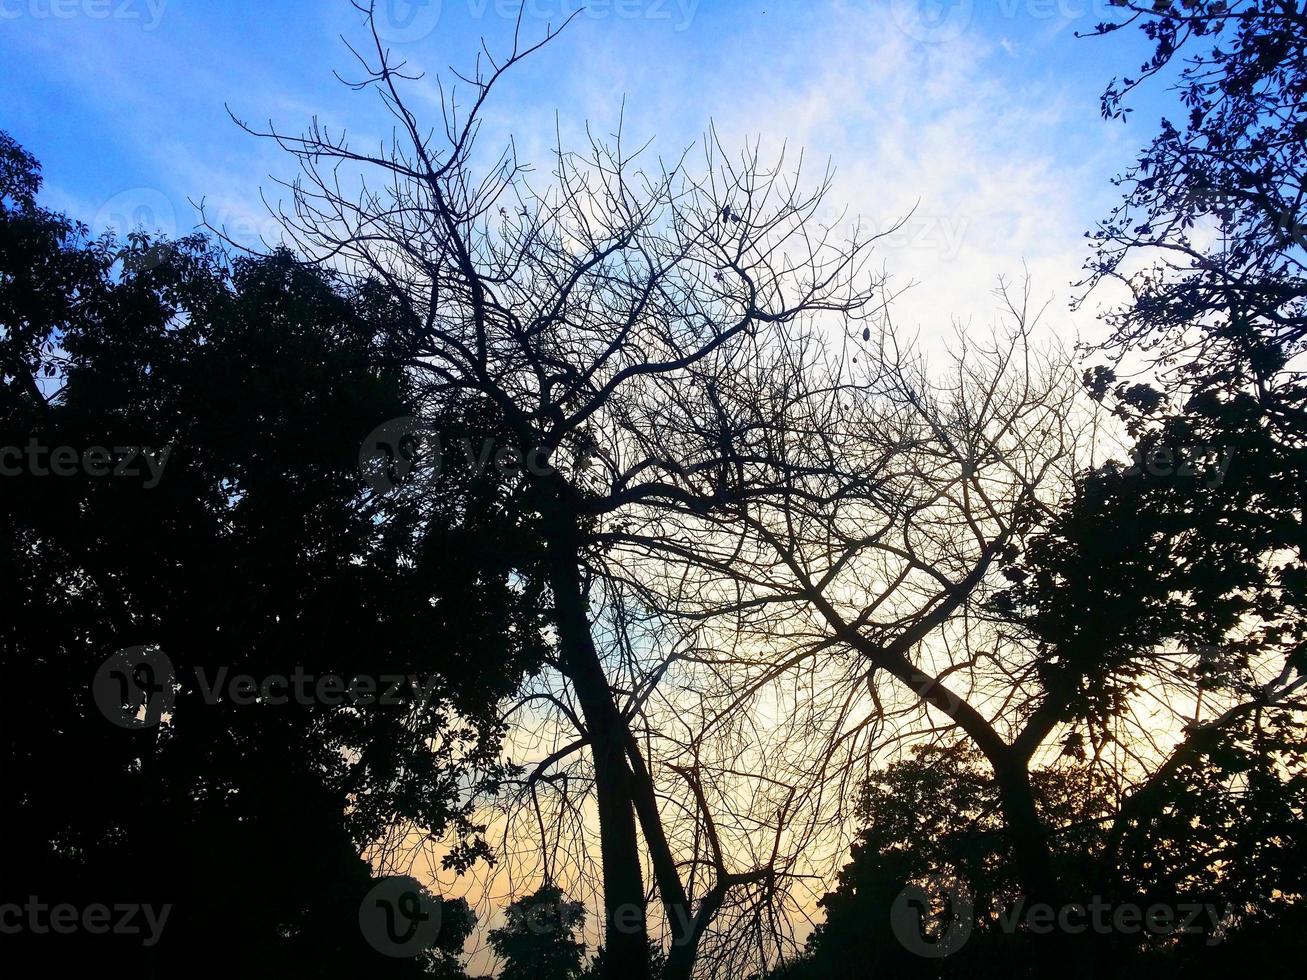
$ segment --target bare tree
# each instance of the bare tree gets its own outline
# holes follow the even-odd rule
[[[1123,665],[1101,667],[1113,624],[1085,624],[1088,656],[1072,664],[1053,662],[1040,639],[990,601],[1022,575],[1014,560],[1054,522],[1096,453],[1094,408],[1077,398],[1078,384],[1069,359],[1055,348],[1040,353],[1030,339],[1042,311],[1031,309],[1028,285],[1024,293],[1000,290],[1007,327],[983,343],[960,331],[948,354],[949,369],[936,372],[892,327],[888,317],[832,360],[801,356],[761,378],[735,377],[729,398],[717,399],[714,428],[730,435],[737,460],[758,455],[750,435],[766,432],[768,475],[745,480],[755,489],[732,508],[705,516],[712,529],[686,546],[683,567],[665,568],[659,588],[665,607],[714,627],[718,640],[700,686],[713,713],[695,722],[695,751],[771,715],[767,770],[790,787],[799,786],[812,809],[808,830],[836,824],[841,804],[886,750],[924,739],[967,740],[989,761],[1020,884],[1030,899],[1058,906],[1067,899],[1055,869],[1059,836],[1076,828],[1046,824],[1031,775],[1065,756],[1081,760],[1116,796],[1099,861],[1109,869],[1134,821],[1156,803],[1173,776],[1254,716],[1301,711],[1304,684],[1285,657],[1265,651],[1235,685],[1204,690],[1203,650],[1143,643]],[[1084,718],[1083,693],[1092,672],[1121,671],[1121,700],[1105,717]],[[1092,960],[1077,956],[1072,971],[1092,971]]]
[[[594,610],[606,582],[619,582],[604,551],[624,519],[639,519],[652,531],[658,514],[707,515],[756,492],[724,478],[735,452],[711,426],[669,425],[675,440],[659,435],[670,413],[714,403],[716,387],[759,363],[773,334],[820,317],[845,328],[871,313],[878,279],[866,267],[873,236],[819,224],[830,172],[805,191],[801,160],[764,164],[757,145],[731,157],[711,134],[693,172],[686,160],[644,166],[645,147],[629,151],[619,130],[609,144],[592,137],[581,154],[556,148],[550,178],[538,186],[511,143],[487,164],[476,143],[482,108],[505,72],[548,42],[523,43],[520,16],[510,52],[498,60],[486,48],[472,72],[455,75],[470,92],[464,109],[457,90],[440,89],[444,116],[434,129],[423,128],[403,92],[413,78],[378,37],[369,3],[355,3],[372,27],[370,48],[355,51],[361,75],[347,84],[378,93],[397,124],[391,141],[374,153],[359,150],[315,121],[302,136],[245,126],[295,156],[302,174],[286,186],[291,203],[275,206],[291,242],[305,254],[351,275],[384,283],[412,326],[407,363],[426,379],[428,398],[476,400],[497,416],[519,455],[536,451],[554,465],[522,476],[520,492],[539,516],[557,636],[559,689],[536,692],[573,725],[576,737],[543,759],[528,779],[535,787],[575,752],[587,754],[597,808],[605,913],[605,964],[610,977],[637,978],[648,974],[646,896],[641,864],[642,839],[673,943],[666,975],[688,977],[699,940],[733,888],[762,882],[775,873],[763,854],[758,866],[731,870],[708,815],[713,803],[691,762],[681,777],[707,838],[688,867],[691,880],[711,880],[696,902],[691,898],[635,719],[650,697],[650,678],[631,671],[621,648],[601,648]],[[680,551],[674,520],[664,520],[659,546],[667,554]]]
[[[755,424],[779,441],[769,492],[753,495],[721,520],[719,544],[697,541],[695,563],[705,567],[715,553],[715,572],[730,588],[680,597],[678,607],[729,621],[734,636],[729,710],[804,676],[807,699],[791,699],[787,744],[803,746],[804,766],[818,766],[847,797],[851,781],[889,735],[918,737],[941,724],[971,739],[993,766],[1024,881],[1031,893],[1051,897],[1056,889],[1030,783],[1030,762],[1053,728],[1051,712],[1038,710],[1040,691],[1032,650],[1020,637],[1005,633],[984,608],[1002,563],[1016,554],[1022,536],[1034,530],[1076,467],[1074,375],[1061,355],[1040,357],[1029,341],[1037,312],[1003,292],[1010,327],[983,344],[960,333],[952,351],[953,369],[936,375],[888,326],[874,337],[868,329],[859,354],[845,351],[819,384],[812,364],[797,368],[786,384],[747,396],[769,416]],[[725,532],[728,519],[741,529],[735,537]]]

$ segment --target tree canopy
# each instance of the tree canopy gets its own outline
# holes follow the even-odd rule
[[[229,261],[203,241],[89,240],[84,228],[33,203],[41,176],[34,160],[6,137],[0,177],[0,326],[6,383],[0,443],[44,448],[48,462],[3,478],[3,567],[4,772],[10,832],[25,845],[6,857],[5,897],[62,893],[98,902],[160,896],[175,908],[160,945],[123,960],[123,975],[149,969],[270,975],[351,968],[413,974],[413,964],[380,961],[363,943],[355,919],[372,875],[359,852],[397,820],[461,839],[450,860],[466,861],[485,851],[471,801],[505,776],[497,702],[539,665],[544,649],[539,610],[529,583],[530,547],[491,476],[472,481],[447,471],[445,494],[422,502],[373,494],[358,472],[358,448],[371,428],[416,410],[410,383],[392,361],[404,316],[367,285],[352,290],[287,254]],[[102,661],[133,646],[162,650],[174,666],[172,711],[156,727],[122,731],[103,716],[88,692]],[[206,697],[205,677],[292,675],[297,669],[312,675],[421,677],[424,690],[372,707]],[[147,447],[162,465],[127,475],[49,475],[56,449]],[[52,945],[28,934],[48,962],[101,963],[93,942]],[[466,419],[433,420],[453,435]]]

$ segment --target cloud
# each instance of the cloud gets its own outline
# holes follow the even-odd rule
[[[983,325],[993,316],[996,278],[1032,272],[1036,297],[1052,297],[1052,320],[1062,333],[1095,328],[1087,314],[1076,323],[1065,309],[1086,250],[1082,235],[1111,205],[1110,177],[1138,139],[1100,122],[1092,95],[1074,89],[1057,62],[1081,42],[1041,21],[1003,21],[991,34],[980,17],[946,43],[926,43],[911,35],[887,4],[819,2],[791,5],[742,0],[727,6],[700,4],[691,30],[677,31],[672,21],[620,17],[582,18],[517,72],[489,104],[483,138],[491,146],[515,134],[522,159],[547,173],[557,125],[567,146],[583,143],[587,119],[597,135],[613,133],[622,115],[629,144],[657,136],[651,151],[674,157],[714,123],[728,148],[757,136],[765,147],[802,149],[815,172],[829,159],[837,169],[831,216],[844,206],[879,230],[910,214],[904,228],[880,246],[879,257],[898,285],[919,283],[896,304],[898,321],[942,337],[955,317]],[[60,45],[34,44],[28,56],[71,81],[82,103],[95,93],[96,106],[82,115],[90,144],[107,143],[128,162],[113,169],[87,158],[80,173],[46,168],[58,199],[78,203],[88,220],[118,193],[140,186],[164,193],[184,226],[194,217],[185,200],[202,196],[231,223],[253,230],[265,228],[258,188],[277,191],[267,176],[293,177],[291,162],[266,143],[241,134],[221,113],[224,100],[253,121],[270,117],[294,133],[315,113],[362,144],[373,145],[390,129],[373,94],[353,94],[331,81],[327,66],[349,70],[349,54],[332,36],[337,29],[360,41],[355,21],[314,6],[243,24],[203,8],[171,8],[157,31],[115,34],[118,45],[96,46],[103,25],[59,26]],[[448,64],[469,67],[481,31],[493,52],[508,44],[513,24],[502,17],[470,17],[471,5],[445,3],[439,30],[399,51],[429,77],[414,84],[431,123],[437,123],[433,77]],[[307,50],[270,62],[267,49],[292,25],[298,25]]]
[[[904,227],[880,245],[879,256],[898,287],[917,282],[896,304],[896,320],[936,338],[950,333],[954,317],[984,327],[996,314],[995,287],[999,277],[1018,278],[1029,269],[1036,299],[1051,299],[1049,326],[1067,338],[1098,329],[1090,316],[1073,317],[1067,308],[1086,253],[1083,234],[1111,203],[1110,175],[1124,162],[1129,140],[1102,138],[1096,102],[1070,93],[1057,77],[995,67],[1010,64],[1001,36],[991,37],[977,26],[946,44],[922,43],[899,28],[884,5],[812,4],[803,22],[741,18],[708,54],[679,38],[658,38],[638,59],[622,37],[597,34],[570,60],[562,127],[566,138],[580,136],[579,119],[588,118],[597,132],[612,132],[622,112],[628,141],[635,144],[656,133],[655,150],[669,156],[700,137],[711,120],[728,148],[759,138],[764,149],[803,149],[815,180],[828,158],[837,170],[829,218],[846,206],[870,228],[886,229],[907,216]],[[693,71],[667,70],[697,57]],[[530,140],[522,143],[535,151],[547,144]]]

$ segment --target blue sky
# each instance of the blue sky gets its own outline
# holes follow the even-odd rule
[[[895,320],[938,341],[956,319],[981,329],[996,317],[995,280],[1031,272],[1035,298],[1050,300],[1047,329],[1067,342],[1096,333],[1092,309],[1072,314],[1066,306],[1086,252],[1083,234],[1116,200],[1110,179],[1151,136],[1169,99],[1157,92],[1128,126],[1101,121],[1097,99],[1109,78],[1136,68],[1146,51],[1134,31],[1094,40],[1074,36],[1111,15],[1104,0],[591,0],[591,9],[509,80],[490,107],[484,136],[489,143],[515,133],[523,158],[546,164],[556,122],[567,144],[576,145],[588,119],[597,133],[611,132],[623,110],[629,140],[655,138],[654,151],[676,156],[713,122],[727,147],[755,137],[772,150],[788,139],[818,171],[828,158],[838,170],[831,201],[883,229],[916,208],[906,227],[880,248],[881,261],[900,287],[916,282],[895,304]],[[240,131],[227,116],[225,103],[240,117],[297,133],[315,113],[334,129],[346,126],[360,140],[376,140],[386,129],[374,95],[350,93],[331,76],[352,66],[339,34],[362,42],[362,23],[346,0],[0,0],[0,123],[45,164],[44,203],[102,228],[140,220],[173,234],[189,232],[197,220],[189,201],[205,198],[213,218],[241,240],[275,232],[258,192],[295,173],[279,150]],[[506,0],[430,0],[423,7],[395,0],[385,7],[396,52],[431,75],[414,89],[414,106],[437,120],[430,79],[449,66],[469,67],[483,35],[492,50],[503,51],[513,27]],[[530,38],[583,0],[527,0],[526,32]]]
[[[579,137],[587,120],[600,132],[611,132],[625,101],[626,134],[670,156],[699,138],[711,120],[729,146],[757,136],[766,147],[801,146],[814,166],[831,159],[838,173],[833,199],[878,228],[917,208],[909,224],[881,249],[881,259],[898,284],[919,283],[898,302],[896,320],[941,333],[953,318],[982,325],[994,318],[994,280],[1030,269],[1037,298],[1052,298],[1051,327],[1064,336],[1094,330],[1091,313],[1069,314],[1065,303],[1084,254],[1083,233],[1115,198],[1109,179],[1152,134],[1166,99],[1142,105],[1129,126],[1100,120],[1097,97],[1111,76],[1135,69],[1146,51],[1133,30],[1099,40],[1074,36],[1113,14],[1101,0],[527,0],[526,35],[584,6],[566,33],[517,72],[490,108],[486,140],[516,134],[524,157],[544,162],[557,119],[566,143]],[[0,68],[6,93],[0,123],[43,161],[47,180],[45,202],[99,227],[141,219],[176,234],[192,229],[197,217],[188,201],[205,198],[211,213],[240,239],[272,230],[257,193],[294,172],[275,148],[240,132],[227,117],[224,102],[244,119],[298,131],[314,114],[367,140],[385,132],[374,96],[347,91],[331,75],[351,65],[339,35],[362,41],[361,20],[345,0],[0,0]],[[415,88],[416,105],[432,110],[430,80],[450,66],[469,67],[481,37],[497,52],[510,40],[515,0],[382,0],[383,16],[396,51],[431,74]]]

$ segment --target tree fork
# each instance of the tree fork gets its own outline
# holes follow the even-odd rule
[[[605,925],[605,976],[614,980],[649,980],[648,934],[638,839],[626,753],[627,727],[615,704],[592,639],[579,567],[579,538],[573,520],[555,513],[546,523],[549,580],[554,600],[564,672],[574,686],[588,730],[594,767],[604,885]]]

